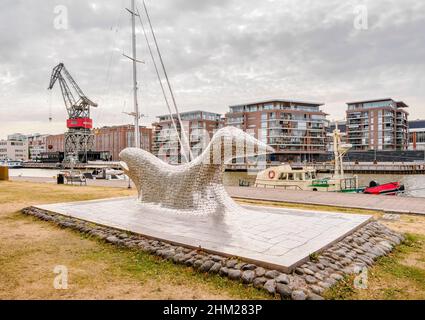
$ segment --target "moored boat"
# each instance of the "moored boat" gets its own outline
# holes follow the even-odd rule
[[[364,192],[365,194],[380,195],[396,195],[399,193],[404,191],[405,189],[404,185],[402,185],[398,182],[393,182],[380,185],[373,181],[372,180],[369,187],[365,188]]]
[[[346,177],[344,173],[343,162],[343,157],[353,145],[341,143],[341,135],[340,131],[337,127],[333,132],[334,148],[334,172],[332,176],[320,179],[319,180],[315,169],[306,165],[296,166],[292,166],[289,164],[283,164],[279,166],[269,168],[257,174],[255,185],[256,187],[273,188],[288,189],[310,191],[339,192],[361,192],[363,189],[359,189],[357,176]]]
[[[255,186],[261,188],[277,188],[285,190],[323,191],[328,192],[357,192],[358,188],[358,179],[356,176],[352,177],[348,177],[334,176],[321,179],[317,179],[317,174],[314,168],[307,166],[292,166],[288,164],[283,164],[279,166],[269,168],[259,173],[258,173]]]

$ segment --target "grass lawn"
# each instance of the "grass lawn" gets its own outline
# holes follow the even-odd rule
[[[148,254],[119,248],[82,235],[74,231],[62,229],[52,224],[18,213],[22,208],[36,204],[86,200],[133,195],[134,191],[118,188],[61,186],[49,184],[18,182],[0,182],[0,299],[271,299],[269,295],[253,288],[216,276],[200,274],[187,267],[175,265]],[[69,290],[55,290],[52,285],[56,275],[53,271],[56,265],[65,265],[69,272]]]
[[[75,201],[134,195],[134,191],[119,188],[97,187],[77,187],[25,182],[0,182],[0,299],[271,299],[269,295],[250,287],[216,276],[200,274],[189,268],[172,264],[148,254],[119,248],[82,235],[74,231],[62,229],[54,225],[19,213],[20,209],[35,204]],[[402,215],[400,221],[390,221],[382,220],[382,212],[346,209],[345,213],[371,214],[391,228],[407,234],[407,241],[388,256],[380,259],[368,272],[368,289],[355,289],[353,285],[353,277],[349,277],[325,293],[328,299],[425,299],[425,216]],[[66,265],[69,271],[69,290],[59,290],[53,289],[53,281],[56,275],[53,270],[56,265]],[[334,212],[342,212],[339,208],[320,206],[311,207],[284,203],[274,203],[249,201],[249,204],[267,205]]]
[[[253,201],[249,201],[239,201],[243,204],[252,204],[273,206],[307,210],[318,210],[330,212],[342,212],[352,214],[368,214],[372,215],[382,223],[394,230],[406,234],[406,241],[389,255],[378,260],[373,267],[368,269],[368,280],[367,289],[355,289],[353,284],[354,282],[354,276],[347,277],[337,285],[333,287],[324,294],[327,299],[377,299],[381,300],[388,299],[425,299],[425,216],[413,215],[401,215],[400,220],[396,221],[382,220],[383,212],[352,209],[343,209],[329,206],[303,205],[288,203]]]
[[[355,289],[353,286],[354,276],[347,277],[336,286],[326,292],[326,298],[331,299],[352,299],[407,300],[414,299],[425,300],[425,235],[407,234],[405,243],[399,246],[388,256],[380,258],[376,264],[368,271],[368,289]]]

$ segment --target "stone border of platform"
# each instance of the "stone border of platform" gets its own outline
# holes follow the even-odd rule
[[[404,236],[375,221],[367,224],[320,253],[311,257],[310,261],[297,268],[290,274],[282,273],[275,270],[268,270],[258,266],[235,259],[207,253],[201,250],[195,250],[170,244],[163,241],[152,240],[137,234],[99,225],[34,207],[30,207],[22,210],[24,214],[33,216],[45,221],[50,221],[62,227],[76,230],[112,244],[150,253],[178,264],[182,264],[204,273],[216,274],[248,285],[252,284],[256,288],[265,290],[273,295],[279,294],[282,299],[305,300],[322,300],[324,291],[334,285],[346,275],[358,273],[365,267],[372,266],[376,259],[389,253],[404,240]]]

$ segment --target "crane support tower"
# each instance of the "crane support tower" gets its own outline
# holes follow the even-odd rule
[[[64,149],[66,162],[73,158],[78,160],[82,154],[83,162],[87,161],[87,152],[94,150],[94,135],[92,131],[93,126],[93,122],[90,116],[90,108],[99,106],[90,100],[83,92],[62,63],[61,63],[54,67],[53,69],[48,90],[52,90],[56,82],[59,82],[63,98],[68,115],[67,124],[68,131],[66,132],[64,137],[65,143]],[[74,92],[71,91],[71,87]]]

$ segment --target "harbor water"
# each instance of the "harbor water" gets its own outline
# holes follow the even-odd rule
[[[381,184],[393,182],[399,182],[405,185],[406,190],[404,194],[406,196],[421,197],[425,197],[425,175],[404,175],[382,174],[357,174],[359,181],[359,186],[368,186],[371,181],[375,181]],[[226,172],[224,176],[224,181],[225,185],[235,186],[239,186],[239,181],[243,181],[248,182],[252,185],[255,183],[256,175],[243,172]],[[317,178],[322,178],[329,177],[331,174],[319,174]]]

